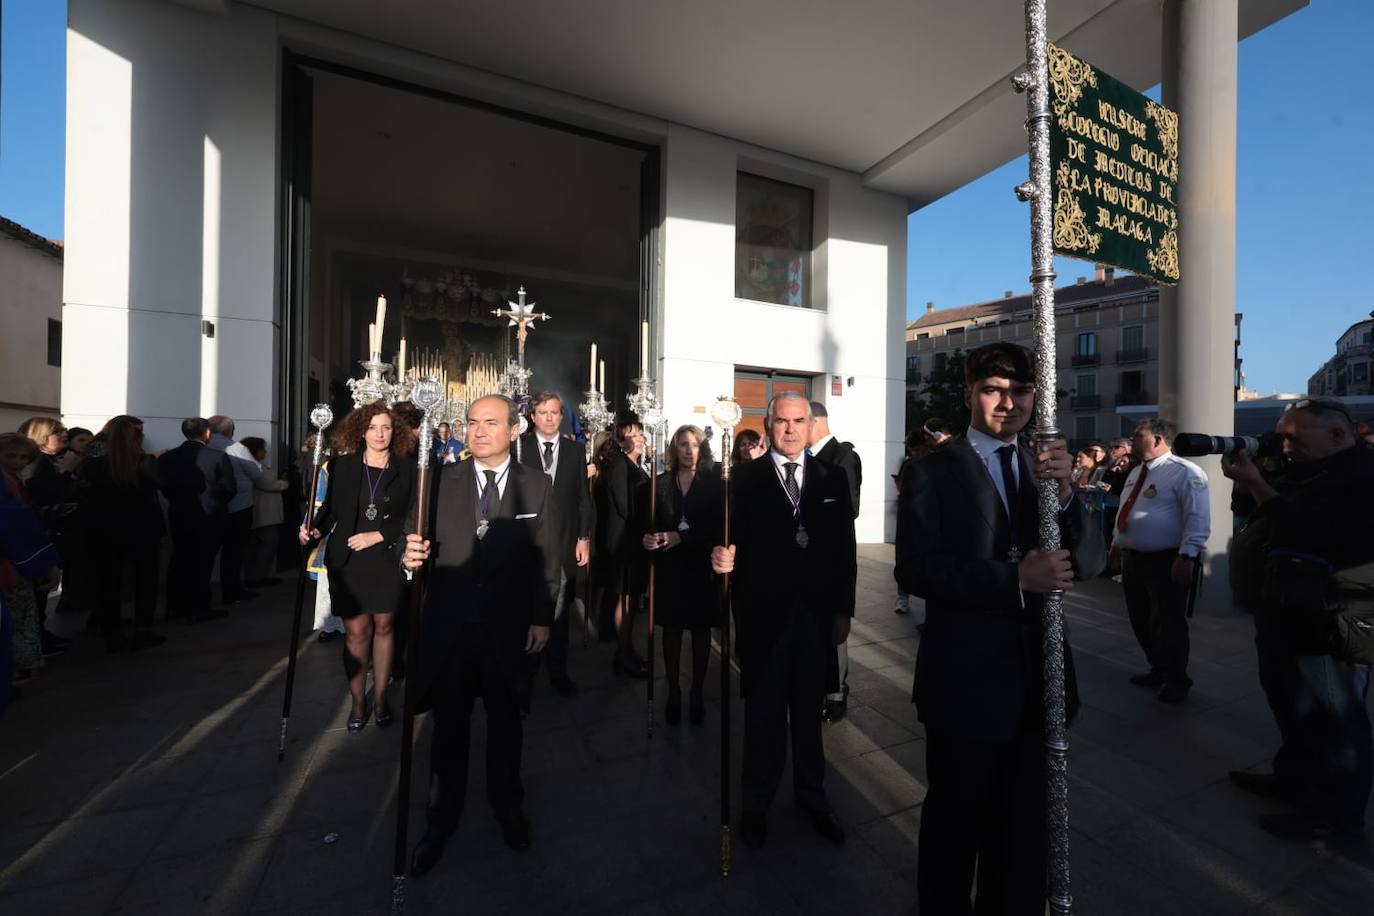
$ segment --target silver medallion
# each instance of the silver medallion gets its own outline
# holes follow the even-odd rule
[[[369,504],[366,508],[364,514],[366,519],[370,521],[375,520],[378,515],[378,510],[375,504]]]
[[[684,517],[678,524],[677,529],[680,532],[685,532],[689,530],[689,524]]]
[[[1008,561],[1014,564],[1018,564],[1024,556],[1018,547],[1014,546],[1008,551]]]
[[[489,528],[489,523],[487,519],[481,519],[478,524],[476,531],[476,537],[481,541],[485,536]]]
[[[795,538],[796,542],[800,548],[805,549],[809,546],[809,535],[804,527],[799,527],[796,532]]]

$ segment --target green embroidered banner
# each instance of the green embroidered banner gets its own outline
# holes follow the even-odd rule
[[[1051,181],[1054,202],[1053,241],[1055,250],[1062,255],[1109,264],[1168,283],[1176,283],[1180,277],[1178,242],[1178,114],[1050,43],[1048,47],[1050,94],[1053,115],[1050,132]]]

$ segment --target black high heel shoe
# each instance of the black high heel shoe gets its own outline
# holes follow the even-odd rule
[[[351,733],[358,733],[365,727],[371,714],[370,704],[365,699],[363,714],[360,716],[350,716],[347,721],[347,730]]]
[[[691,724],[696,725],[703,724],[705,715],[703,696],[698,692],[694,691],[690,694],[689,701],[689,720]]]
[[[680,693],[670,694],[666,702],[664,714],[665,722],[669,725],[678,725],[681,719],[681,697]]]
[[[376,725],[380,729],[384,729],[388,727],[393,723],[394,719],[392,712],[388,704],[377,707],[375,718]]]
[[[648,674],[647,664],[641,662],[638,667],[631,667],[621,659],[618,653],[613,659],[613,670],[615,674],[636,678],[647,678]]]

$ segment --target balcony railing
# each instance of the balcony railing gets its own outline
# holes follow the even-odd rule
[[[1082,354],[1076,353],[1072,355],[1071,364],[1074,367],[1099,365],[1101,361],[1101,357],[1099,353],[1087,354]]]
[[[1099,409],[1101,401],[1100,395],[1075,395],[1071,397],[1071,409],[1078,410],[1095,410]]]
[[[1116,406],[1140,405],[1152,403],[1149,392],[1142,390],[1136,391],[1127,391],[1119,392],[1116,396]]]
[[[1132,349],[1121,349],[1116,351],[1116,363],[1121,364],[1144,362],[1148,360],[1148,348],[1136,348]]]

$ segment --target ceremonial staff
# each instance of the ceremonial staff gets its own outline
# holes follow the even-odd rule
[[[1031,203],[1031,222],[1033,327],[1036,368],[1035,441],[1039,443],[1060,438],[1056,413],[1056,360],[1050,147],[1050,110],[1045,0],[1025,0],[1026,70],[1011,78],[1016,91],[1027,93],[1027,121],[1030,180],[1015,188],[1018,199]],[[1067,742],[1065,715],[1065,664],[1062,589],[1045,593],[1043,605],[1043,693],[1045,720],[1048,853],[1048,897],[1051,914],[1067,916],[1073,907],[1069,884]],[[1038,481],[1039,539],[1041,552],[1049,553],[1060,549],[1058,484],[1054,479]]]
[[[279,762],[284,759],[285,748],[299,645],[300,626],[303,609],[305,586],[308,575],[308,560],[314,543],[313,539],[303,545],[291,628],[284,699],[280,728],[278,755]],[[328,405],[318,404],[310,413],[309,418],[316,431],[308,489],[306,493],[307,507],[305,528],[312,529],[316,508],[316,497],[323,444],[324,430],[333,423],[333,413]]]
[[[649,551],[647,627],[647,664],[648,668],[647,689],[647,737],[652,740],[654,731],[654,673],[655,669],[654,654],[655,632],[656,580],[656,561],[658,550]],[[646,454],[650,483],[650,494],[648,510],[649,522],[648,530],[652,531],[656,523],[656,493],[657,489],[656,432],[651,434],[646,443]]]
[[[393,868],[392,912],[398,914],[404,911],[407,838],[415,708],[418,698],[412,694],[413,677],[406,679],[401,738],[402,742],[397,797],[396,831]],[[414,513],[414,531],[424,537],[429,529],[430,451],[428,446],[434,423],[434,410],[443,398],[437,380],[432,377],[418,379],[411,393],[411,402],[423,412],[419,435],[420,447],[417,452],[417,468]],[[408,616],[408,626],[413,638],[420,634],[420,620],[426,567],[422,566],[415,574],[410,585]]]
[[[720,792],[721,802],[720,825],[720,868],[722,877],[729,876],[731,865],[730,822],[731,805],[730,800],[731,758],[730,746],[731,624],[732,609],[731,590],[731,574],[720,575],[721,591],[721,732]],[[724,494],[723,522],[721,543],[727,547],[730,543],[730,482],[733,430],[743,415],[740,406],[731,396],[722,396],[712,407],[711,418],[721,431],[721,472]]]

